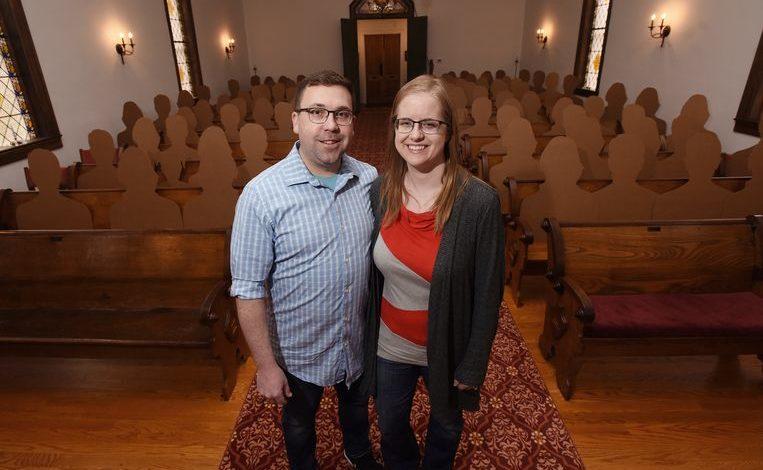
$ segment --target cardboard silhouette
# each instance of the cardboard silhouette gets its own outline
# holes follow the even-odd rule
[[[152,121],[146,117],[141,117],[135,124],[133,128],[133,139],[137,147],[139,147],[154,163],[159,151],[160,137]]]
[[[488,124],[488,122],[492,113],[492,102],[488,97],[482,96],[484,97],[479,97],[474,100],[471,107],[471,114],[475,122],[473,126],[467,127],[463,130],[463,134],[468,134],[474,137],[496,136],[498,133],[497,127]]]
[[[228,103],[223,106],[220,111],[220,118],[222,126],[225,130],[224,133],[229,143],[236,143],[240,142],[239,126],[240,120],[239,108],[232,103]]]
[[[547,236],[540,226],[543,219],[552,216],[561,221],[592,221],[596,219],[596,202],[592,194],[580,188],[577,184],[583,170],[575,142],[568,137],[560,136],[552,139],[543,151],[540,160],[540,168],[546,178],[537,192],[529,196],[523,201],[520,214],[520,220],[531,229],[535,238],[534,243],[544,244]]]
[[[188,160],[198,160],[198,154],[196,150],[188,145],[188,141],[187,136],[190,131],[190,127],[184,115],[179,113],[167,119],[167,133],[169,145],[169,149],[173,150],[173,155],[176,155],[182,165]]]
[[[622,116],[622,111],[624,106],[627,101],[627,96],[625,86],[619,82],[615,82],[609,89],[606,94],[607,105],[602,116],[602,128],[605,129],[613,135],[619,132],[621,128],[620,124]]]
[[[504,155],[507,153],[507,149],[504,144],[504,140],[507,133],[508,124],[517,118],[521,117],[521,113],[519,109],[513,105],[509,104],[505,104],[498,109],[496,117],[496,123],[499,134],[500,137],[494,141],[484,145],[480,150],[485,152],[489,155]]]
[[[493,97],[497,97],[500,93],[505,92],[509,90],[509,86],[505,81],[501,80],[494,80],[490,86],[490,90]]]
[[[105,130],[97,129],[89,132],[88,139],[90,148],[90,152],[95,162],[95,168],[88,172],[81,174],[77,181],[77,189],[84,189],[119,188],[123,187],[118,180],[116,167],[114,165],[115,146],[112,136]]]
[[[564,96],[563,94],[558,91],[559,77],[557,73],[551,72],[546,77],[545,85],[546,89],[542,96],[542,100],[545,108],[549,113],[553,110],[557,101]],[[572,101],[570,97],[570,102]]]
[[[232,99],[238,97],[240,89],[240,86],[238,80],[234,79],[228,79],[227,84],[229,95]]]
[[[532,123],[544,122],[544,118],[539,113],[541,106],[541,101],[536,92],[531,91],[526,93],[525,93],[521,99],[522,106],[524,110],[524,116]]]
[[[504,90],[495,95],[495,99],[494,101],[496,108],[500,108],[509,98],[514,98],[513,94],[509,91],[508,90]]]
[[[696,133],[706,130],[704,127],[710,115],[707,100],[705,96],[700,94],[695,94],[688,98],[682,107],[680,114],[673,120],[671,129],[672,133],[667,139],[668,148],[676,152],[683,152],[683,147],[690,137]]]
[[[176,102],[178,108],[185,107],[191,108],[194,106],[195,102],[193,95],[187,90],[180,90],[178,95],[177,104]]]
[[[510,88],[513,94],[516,99],[521,100],[526,93],[530,91],[530,86],[526,81],[519,79],[512,79],[510,83],[511,83]]]
[[[237,185],[242,186],[258,174],[271,166],[264,160],[267,158],[273,158],[265,155],[268,143],[266,130],[260,125],[255,123],[249,123],[240,129],[241,143],[241,148],[246,162],[238,167]]]
[[[750,148],[749,157],[747,161],[747,165],[752,178],[741,191],[730,194],[725,202],[723,210],[723,217],[744,217],[754,214],[763,214],[763,144],[760,143]],[[763,118],[759,122],[759,135],[763,137]]]
[[[239,128],[245,124],[245,118],[248,112],[247,108],[247,104],[246,100],[242,97],[236,97],[229,102],[233,105],[238,109],[239,115],[239,121],[238,126]]]
[[[727,198],[731,193],[712,182],[712,175],[720,162],[721,154],[721,145],[716,135],[708,131],[702,131],[691,136],[686,144],[685,162],[690,182],[673,190],[660,195],[657,199],[654,210],[654,219],[680,219],[717,218],[721,217]]]
[[[188,131],[186,139],[187,144],[192,147],[196,147],[198,144],[199,137],[196,130],[197,128],[197,122],[196,117],[191,108],[186,107],[182,107],[178,109],[178,114],[185,118],[187,125]]]
[[[641,91],[641,92],[636,99],[635,103],[639,105],[643,108],[646,115],[648,117],[655,121],[659,135],[666,135],[666,122],[660,118],[656,117],[656,113],[660,105],[658,93],[656,89],[652,87],[648,87]]]
[[[531,75],[529,70],[525,69],[521,69],[518,76],[520,80],[525,81],[523,82],[529,83],[530,81]]]
[[[271,89],[271,93],[273,98],[273,102],[276,103],[286,101],[285,93],[286,87],[283,83],[275,83]]]
[[[583,105],[583,100],[579,97],[575,95],[575,90],[579,87],[581,83],[581,79],[573,75],[569,74],[564,77],[563,82],[563,92],[564,96],[571,98],[574,104],[579,105]]]
[[[254,75],[250,77],[250,87],[252,87],[257,86],[261,84],[261,80],[259,76],[258,75]]]
[[[566,97],[562,97],[556,101],[555,105],[549,116],[550,120],[553,124],[550,130],[545,133],[546,136],[554,136],[565,135],[564,118],[563,112],[565,108],[572,105],[572,100]]]
[[[135,145],[132,132],[135,124],[143,115],[142,111],[134,101],[128,101],[123,104],[122,121],[126,128],[117,135],[117,142],[120,148],[125,148],[131,145]]]
[[[607,179],[611,176],[607,160],[600,155],[605,142],[601,132],[600,125],[598,121],[588,116],[581,106],[571,104],[571,100],[565,97],[559,100],[559,104],[564,100],[570,100],[570,104],[564,108],[562,112],[563,116],[562,121],[566,135],[575,141],[584,169],[582,175],[582,179]]]
[[[230,103],[231,99],[229,95],[226,93],[219,95],[216,103],[216,107],[219,115],[219,110],[226,104]]]
[[[253,114],[254,118],[254,121],[258,123],[267,129],[273,129],[277,126],[273,120],[274,110],[273,106],[269,100],[263,97],[260,97],[255,101]]]
[[[656,194],[637,183],[637,177],[643,165],[644,146],[639,137],[633,134],[623,134],[614,138],[609,145],[609,156],[608,160],[613,182],[609,185],[593,193],[596,201],[598,220],[603,222],[622,221],[651,220]]]
[[[275,107],[274,118],[278,129],[271,131],[273,139],[278,140],[292,140],[296,138],[296,134],[293,132],[291,116],[294,110],[292,104],[288,102],[278,102]]]
[[[93,229],[92,216],[87,206],[67,197],[62,196],[59,192],[59,185],[61,176],[59,163],[55,155],[50,150],[38,148],[31,151],[28,156],[28,166],[32,178],[38,188],[38,195],[31,200],[18,206],[16,210],[16,217],[18,229],[25,230],[54,230]],[[109,165],[113,157],[113,142],[111,153],[109,157]]]
[[[507,76],[505,70],[501,69],[500,69],[496,71],[495,78],[498,80],[502,79]]]
[[[154,98],[154,107],[158,117],[154,122],[157,131],[161,136],[164,132],[165,128],[165,121],[169,115],[171,110],[171,103],[169,98],[165,95],[161,94],[157,94]]]
[[[169,229],[180,229],[183,225],[179,206],[171,200],[159,196],[155,191],[158,178],[147,155],[139,147],[130,147],[123,153],[118,170],[119,179],[126,190],[120,199],[110,207],[110,224],[112,229],[146,230]]]
[[[252,101],[256,104],[258,98],[265,98],[267,101],[272,102],[272,95],[271,88],[267,84],[263,84],[254,87],[251,89]]]
[[[545,91],[544,85],[545,81],[545,71],[538,70],[533,73],[532,80],[531,90],[540,95]]]
[[[220,128],[210,127],[202,134],[198,148],[200,159],[199,173],[195,174],[192,183],[202,187],[204,192],[185,203],[183,214],[185,228],[192,229],[205,229],[228,228],[232,225],[238,193],[233,187],[232,183],[236,174],[236,165],[234,160],[224,132]]]
[[[489,179],[491,183],[498,191],[502,207],[502,212],[506,213],[511,211],[508,205],[508,189],[503,183],[506,178],[510,176],[519,179],[543,179],[543,173],[540,169],[539,161],[533,157],[537,144],[530,122],[526,119],[517,117],[508,123],[501,139],[503,145],[506,149],[506,154],[499,163],[491,167],[489,171]]]
[[[165,179],[158,182],[157,187],[162,188],[172,188],[189,187],[188,183],[180,180],[182,172],[184,159],[181,153],[175,148],[172,147],[160,152],[157,158],[161,169],[161,173]],[[180,117],[184,121],[180,124],[185,128],[185,123],[184,118]]]
[[[489,87],[493,80],[492,73],[489,71],[483,71],[479,78],[478,79],[478,83],[483,86],[485,87]]]
[[[243,99],[245,103],[245,112],[242,116],[242,120],[241,125],[243,125],[246,121],[252,117],[253,107],[253,103],[251,93],[243,91],[240,91],[238,97],[239,99]]]
[[[622,115],[622,123],[624,134],[631,135],[639,139],[644,147],[644,153],[642,157],[643,163],[638,179],[655,179],[656,169],[658,162],[658,154],[661,144],[655,121],[646,116],[643,108],[637,104],[631,104],[624,107]]]
[[[275,83],[274,79],[270,76],[266,76],[263,83],[271,88]]]
[[[290,86],[286,88],[285,94],[286,100],[292,104],[293,107],[295,105],[294,100],[296,93],[297,89],[296,86]]]
[[[211,91],[208,85],[201,85],[198,90],[198,99],[207,101],[209,103],[211,100]]]
[[[194,113],[197,121],[197,125],[196,132],[203,132],[207,128],[213,125],[214,116],[214,112],[211,106],[208,101],[204,100],[199,100],[193,108]]]

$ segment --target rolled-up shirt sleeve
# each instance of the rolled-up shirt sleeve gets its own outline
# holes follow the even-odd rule
[[[229,296],[244,299],[261,299],[267,296],[265,285],[270,272],[274,256],[273,242],[274,238],[274,226],[265,202],[257,190],[256,185],[253,183],[246,186],[237,203],[231,237],[230,258],[232,281]]]

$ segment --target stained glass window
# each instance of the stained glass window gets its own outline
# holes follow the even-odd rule
[[[583,10],[581,18],[581,35],[579,39],[575,70],[575,75],[582,76],[583,80],[580,91],[584,94],[593,94],[598,93],[599,82],[601,77],[602,66],[608,30],[608,20],[611,9],[612,0],[584,0],[583,5]]]
[[[0,26],[0,150],[26,143],[36,138],[35,127],[32,120],[14,59],[11,54],[4,29]]]
[[[196,96],[197,87],[201,85],[197,54],[195,44],[195,35],[193,31],[192,18],[190,14],[190,5],[188,0],[166,0],[167,14],[179,85],[181,89],[189,91],[192,95]]]

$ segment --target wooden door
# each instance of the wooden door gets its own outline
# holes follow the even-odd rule
[[[366,67],[366,104],[388,104],[392,102],[400,84],[400,34],[380,34],[378,35],[365,35]]]

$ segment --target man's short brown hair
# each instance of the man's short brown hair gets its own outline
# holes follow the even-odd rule
[[[307,87],[314,86],[339,86],[344,87],[353,97],[353,88],[352,84],[348,79],[334,71],[328,70],[313,73],[307,76],[297,84],[297,87],[294,100],[294,105],[295,109],[301,109],[301,99],[304,91]]]

